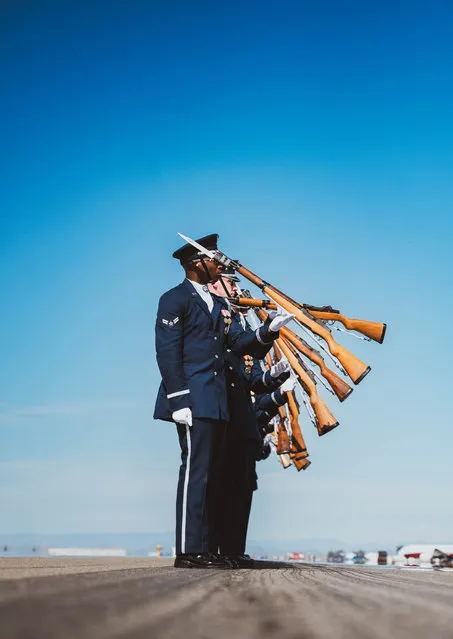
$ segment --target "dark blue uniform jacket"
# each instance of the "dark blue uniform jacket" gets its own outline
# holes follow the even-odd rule
[[[268,394],[277,389],[289,375],[288,373],[276,378],[272,378],[269,371],[263,371],[258,360],[254,359],[250,372],[247,372],[244,359],[232,351],[227,350],[226,356],[228,401],[230,409],[230,420],[229,429],[233,429],[238,441],[248,441],[256,443],[260,450],[262,441],[258,428],[257,417],[249,392],[252,391],[257,395],[264,393]],[[265,355],[264,348],[259,354],[261,358]]]
[[[181,284],[162,295],[159,302],[156,324],[156,356],[162,379],[155,406],[154,419],[172,421],[172,412],[185,407],[191,407],[194,418],[229,420],[224,356],[227,348],[238,355],[260,352],[265,344],[278,337],[278,333],[270,333],[264,325],[254,332],[250,329],[244,330],[238,321],[231,321],[231,312],[226,301],[220,297],[213,295],[214,305],[212,312],[188,280],[184,280]]]

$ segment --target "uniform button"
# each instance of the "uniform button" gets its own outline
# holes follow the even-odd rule
[[[233,387],[236,385],[233,383],[231,383],[231,386]]]
[[[231,352],[231,349],[227,349],[227,352]]]
[[[217,372],[215,370],[214,375],[217,375]]]
[[[219,359],[218,358],[220,357],[216,354],[215,353],[215,358]]]
[[[217,336],[214,336],[214,340],[217,340]]]
[[[229,370],[233,370],[233,367],[231,366],[229,366]]]

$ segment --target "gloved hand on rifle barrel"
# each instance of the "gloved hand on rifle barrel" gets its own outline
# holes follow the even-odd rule
[[[283,393],[292,391],[295,387],[297,381],[294,375],[292,373],[289,378],[281,385],[279,390]]]
[[[278,305],[278,311],[271,311],[269,314],[269,319],[271,319],[269,326],[269,330],[273,332],[277,332],[283,327],[291,321],[295,316],[284,309]]]
[[[284,360],[281,360],[276,363],[272,365],[270,369],[270,373],[271,377],[276,378],[285,373],[290,372],[290,365],[288,361]]]

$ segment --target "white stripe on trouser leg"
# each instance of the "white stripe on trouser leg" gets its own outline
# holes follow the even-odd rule
[[[190,426],[186,423],[186,430],[187,446],[188,448],[186,466],[183,493],[182,516],[181,544],[181,551],[183,554],[187,551],[185,549],[186,539],[186,526],[187,504],[187,495],[189,479],[190,471],[191,447]]]

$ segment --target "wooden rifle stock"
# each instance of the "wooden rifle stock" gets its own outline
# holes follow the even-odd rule
[[[280,334],[310,360],[317,364],[323,377],[326,379],[334,391],[340,402],[342,402],[352,393],[353,389],[341,378],[333,371],[327,367],[323,359],[319,353],[313,349],[292,330],[285,326],[280,329]],[[255,312],[263,323],[267,318],[267,314],[263,310]]]
[[[292,462],[290,455],[286,454],[283,454],[278,456],[282,465],[285,470],[290,466],[291,466]]]
[[[311,310],[312,309],[307,309],[310,315],[311,315],[318,319],[325,320],[339,321],[347,330],[354,330],[379,343],[382,343],[384,339],[386,330],[386,324],[371,321],[349,318],[348,318],[340,313],[335,313]]]
[[[290,458],[292,462],[297,469],[298,471],[307,469],[311,463],[307,458],[302,457],[295,453],[290,453]]]
[[[339,321],[348,330],[354,330],[379,343],[383,342],[386,330],[386,324],[382,323],[364,320],[349,318],[338,312],[318,309],[309,305],[304,305],[297,303],[298,307],[317,319],[328,321]],[[233,300],[238,306],[260,308],[264,308],[270,310],[276,310],[278,305],[268,300],[260,300],[245,297]]]
[[[285,355],[297,376],[300,383],[309,396],[310,403],[315,413],[317,429],[320,436],[325,434],[339,425],[339,423],[327,407],[322,399],[318,394],[315,384],[303,367],[303,362],[299,361],[298,356],[292,345],[282,338],[278,338],[277,343]]]
[[[287,430],[285,424],[286,416],[284,408],[281,406],[279,409],[279,422],[277,432],[277,441],[278,439],[277,454],[280,455],[290,453],[291,447]]]
[[[290,415],[291,437],[291,452],[298,456],[300,459],[308,457],[308,454],[304,438],[301,431],[298,420],[300,413],[295,396],[294,391],[287,392],[289,415]]]
[[[370,372],[371,368],[335,341],[328,329],[321,325],[311,316],[296,302],[274,287],[263,280],[243,266],[237,263],[237,271],[244,277],[260,288],[271,299],[290,313],[294,314],[297,320],[315,334],[324,339],[328,346],[331,353],[338,358],[344,368],[349,376],[356,385]]]
[[[279,459],[284,469],[286,469],[293,464],[292,463],[292,462],[289,454],[285,453],[286,454],[278,455],[278,459]],[[269,440],[272,450],[276,451],[277,447],[277,440],[274,432],[273,437]]]

